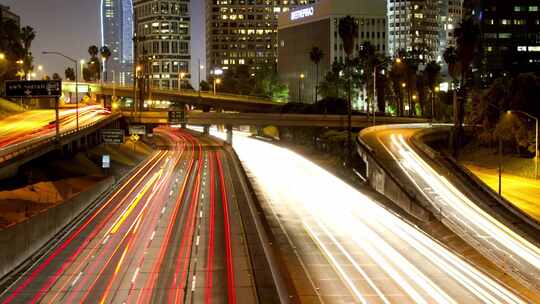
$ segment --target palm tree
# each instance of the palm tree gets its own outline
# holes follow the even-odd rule
[[[29,26],[26,26],[22,28],[21,27],[20,36],[24,52],[24,65],[23,69],[26,75],[33,69],[32,62],[33,58],[31,55],[30,51],[31,45],[36,36],[36,32],[33,28]]]
[[[433,61],[430,61],[425,67],[423,73],[423,77],[430,93],[432,100],[432,107],[431,105],[432,115],[433,117],[434,115],[434,109],[435,91],[435,87],[438,83],[440,76],[441,67],[437,62]]]
[[[358,53],[359,57],[358,57],[361,69],[366,72],[363,75],[363,81],[366,86],[373,88],[373,82],[374,80],[372,72],[377,68],[383,64],[384,59],[379,56],[374,45],[367,41],[362,43]],[[368,95],[370,91],[372,93],[371,98],[374,99],[375,97],[375,92],[372,90],[367,90]],[[373,99],[374,114],[378,106]],[[383,98],[378,99],[383,101]],[[379,80],[379,77],[376,79]]]
[[[75,72],[73,68],[69,67],[67,69],[66,67],[65,73],[65,77],[66,79],[71,81],[75,81]]]
[[[318,100],[319,80],[319,66],[320,62],[324,56],[324,55],[323,51],[319,48],[320,47],[314,46],[309,53],[310,59],[315,65],[316,67],[316,81],[315,94],[314,102],[315,104]]]
[[[99,53],[99,49],[96,45],[92,45],[88,48],[88,52],[90,56],[90,60],[87,64],[88,68],[89,77],[94,80],[99,80],[101,75],[100,70],[101,72],[100,63],[97,57]]]
[[[339,35],[343,43],[343,48],[345,53],[347,57],[346,62],[349,72],[347,76],[348,78],[348,134],[347,139],[348,157],[347,161],[351,160],[352,153],[351,134],[352,130],[351,123],[352,108],[351,99],[351,67],[350,63],[355,44],[355,41],[358,37],[358,27],[354,18],[350,16],[343,17],[339,21]]]
[[[110,50],[107,46],[102,46],[100,50],[100,55],[103,60],[103,65],[104,79],[106,83],[107,81],[107,63],[112,54]]]

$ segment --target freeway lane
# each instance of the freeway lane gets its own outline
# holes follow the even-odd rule
[[[176,129],[157,129],[156,133],[170,141],[171,147],[157,151],[135,172],[112,193],[84,222],[80,223],[42,259],[0,297],[0,303],[140,303],[227,302],[256,303],[257,294],[252,278],[249,259],[242,238],[234,197],[241,194],[230,191],[230,184],[224,179],[229,172],[222,147],[218,144]]]
[[[526,301],[498,282],[478,270],[414,227],[380,206],[375,198],[360,192],[299,155],[274,145],[235,134],[233,146],[244,166],[275,232],[301,302],[310,303],[526,303]]]
[[[430,126],[426,125],[417,125],[415,126],[390,126],[367,129],[360,134],[361,139],[374,150],[375,155],[381,160],[389,164],[395,172],[400,172],[404,182],[409,182],[424,196],[441,215],[445,224],[457,234],[489,259],[508,273],[521,281],[524,285],[533,290],[540,290],[540,249],[480,207],[479,203],[474,201],[452,183],[447,176],[440,173],[424,160],[410,145],[409,138],[416,132]]]
[[[51,137],[55,135],[55,125],[49,123],[55,120],[55,112],[52,110],[34,110],[10,116],[0,121],[0,152],[16,145],[24,144],[26,140]],[[100,106],[88,106],[79,108],[79,126],[98,121],[104,118],[106,113]],[[65,109],[60,111],[60,131],[62,132],[76,128],[76,109]]]

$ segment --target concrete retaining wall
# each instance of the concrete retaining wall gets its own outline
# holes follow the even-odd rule
[[[366,172],[364,172],[366,178],[372,188],[383,195],[403,210],[417,219],[423,222],[432,220],[432,216],[430,212],[421,205],[420,200],[413,195],[414,191],[409,191],[402,186],[392,174],[385,169],[373,155],[373,154],[369,147],[357,139],[357,153],[366,165]]]
[[[33,217],[28,220],[17,224],[4,230],[0,230],[0,277],[3,277],[20,264],[29,258],[39,249],[49,241],[69,223],[73,220],[86,208],[97,199],[114,184],[114,177],[109,177],[88,190],[79,194],[66,202],[49,209]]]

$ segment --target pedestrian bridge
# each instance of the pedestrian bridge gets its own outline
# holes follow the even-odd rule
[[[276,112],[284,103],[278,103],[266,98],[251,96],[219,93],[215,94],[208,92],[200,92],[184,89],[180,90],[162,89],[151,89],[151,95],[153,100],[163,100],[197,106],[205,106],[211,108],[216,108],[233,111],[254,112]],[[134,94],[134,90],[133,86],[103,85],[96,83],[78,83],[79,92],[90,93],[107,97],[115,96],[129,98],[133,98]],[[64,93],[75,93],[75,83],[71,82],[62,82],[62,89]]]

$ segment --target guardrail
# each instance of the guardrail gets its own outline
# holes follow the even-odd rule
[[[2,151],[0,151],[0,164],[1,164],[22,154],[24,154],[42,147],[51,143],[57,144],[56,133],[54,132],[42,138],[32,139],[28,141],[21,143],[23,145],[22,147],[17,144]],[[93,127],[99,124],[107,123],[111,120],[118,119],[122,115],[119,113],[115,113],[110,115],[103,119],[98,120],[90,123],[79,126],[79,131],[75,128],[60,132],[60,140],[89,128]]]

